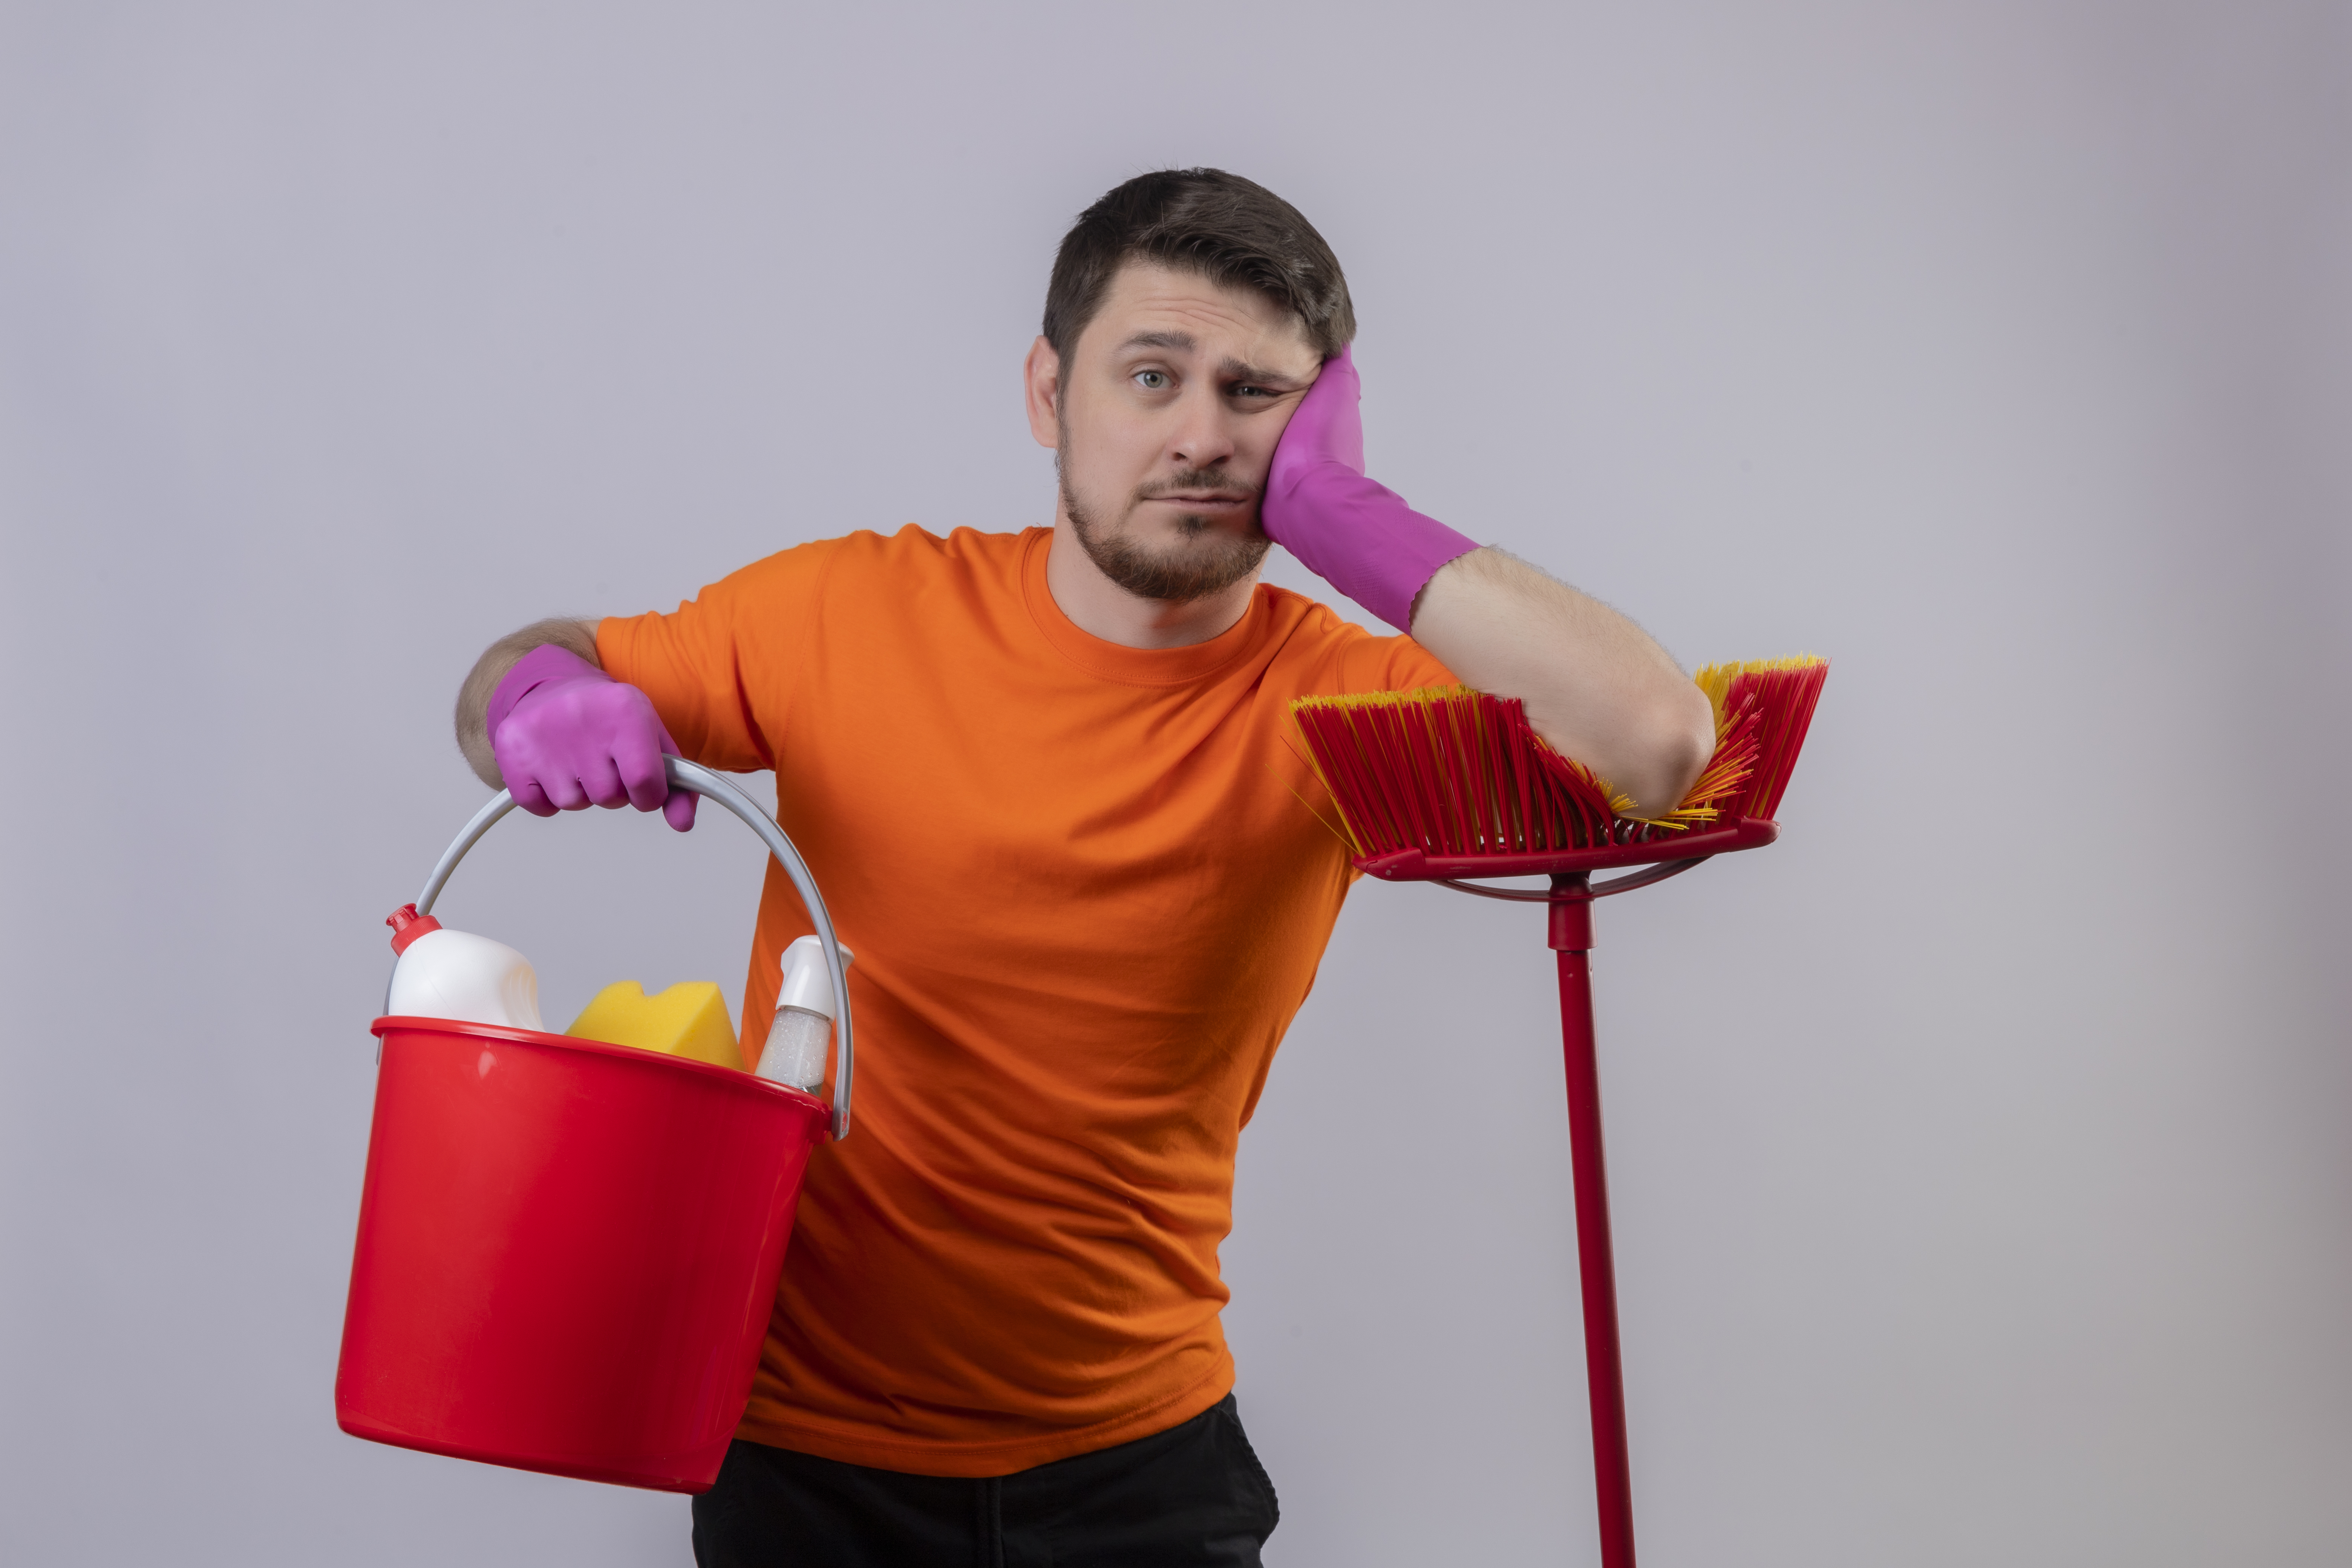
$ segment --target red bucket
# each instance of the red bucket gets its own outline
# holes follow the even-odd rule
[[[769,819],[722,779],[672,759],[672,779],[744,815],[786,861],[827,944],[841,1015],[835,1110],[799,1091],[742,1072],[647,1051],[526,1030],[416,1017],[377,1018],[381,1060],[336,1392],[341,1429],[374,1441],[538,1471],[668,1490],[699,1492],[712,1485],[747,1401],[808,1158],[829,1130],[845,1133],[850,1058],[847,994],[829,923],[798,857]],[[509,803],[501,796],[468,826],[418,902],[427,910],[450,869]]]

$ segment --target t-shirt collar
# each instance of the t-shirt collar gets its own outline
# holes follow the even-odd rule
[[[1023,594],[1030,616],[1045,638],[1065,658],[1093,675],[1129,684],[1160,686],[1176,685],[1204,679],[1246,657],[1260,642],[1269,623],[1262,585],[1253,593],[1246,611],[1234,625],[1213,639],[1181,647],[1153,649],[1130,647],[1095,637],[1072,622],[1053,598],[1045,568],[1054,530],[1036,527],[1024,531],[1022,565]]]

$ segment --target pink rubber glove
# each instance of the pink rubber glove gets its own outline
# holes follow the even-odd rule
[[[494,691],[484,718],[499,771],[519,806],[534,816],[551,816],[561,810],[631,805],[645,812],[659,808],[670,826],[681,833],[692,827],[698,796],[688,791],[669,789],[662,756],[679,752],[643,690],[619,682],[565,648],[544,644],[520,659]]]
[[[1266,534],[1342,593],[1401,631],[1410,632],[1412,601],[1439,568],[1478,546],[1476,542],[1410,508],[1400,496],[1365,477],[1360,409],[1360,384],[1349,348],[1326,363],[1277,442],[1261,506],[1261,524]]]

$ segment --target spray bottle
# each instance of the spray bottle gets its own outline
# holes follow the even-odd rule
[[[810,934],[791,942],[782,960],[782,982],[774,1017],[757,1069],[761,1077],[813,1093],[824,1079],[836,1005],[821,939]],[[839,949],[845,968],[854,958],[846,946]]]

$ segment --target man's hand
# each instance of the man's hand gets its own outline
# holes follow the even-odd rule
[[[524,811],[544,816],[591,805],[660,810],[673,829],[685,832],[693,826],[697,796],[669,788],[662,758],[678,751],[643,690],[613,679],[575,648],[583,642],[577,623],[541,623],[488,650],[461,696],[457,723],[461,746],[481,773],[484,750],[501,782]],[[544,628],[553,629],[517,660],[513,646]],[[478,710],[472,706],[491,679],[496,681]],[[593,632],[585,643],[593,654]]]
[[[1360,477],[1365,472],[1360,410],[1360,379],[1352,363],[1351,344],[1324,363],[1282,434],[1272,460],[1267,484],[1269,493],[1277,488],[1293,497],[1314,468],[1331,462]]]
[[[1365,477],[1360,406],[1360,384],[1349,349],[1327,362],[1294,413],[1276,447],[1261,506],[1261,523],[1266,534],[1334,586],[1398,630],[1410,631],[1415,596],[1443,565],[1478,547],[1475,541],[1412,510],[1400,497]]]

